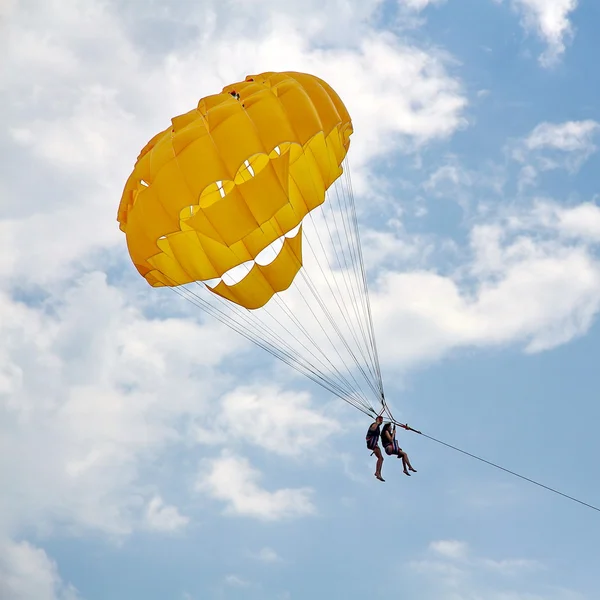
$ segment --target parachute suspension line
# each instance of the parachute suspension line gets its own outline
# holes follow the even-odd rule
[[[319,344],[312,338],[296,318],[292,319],[300,330],[305,336],[309,344],[320,353],[329,364],[337,377],[342,380],[341,389],[345,390],[348,395],[353,395],[355,399],[360,398],[363,406],[368,410],[372,409],[367,397],[342,357],[338,348],[333,341],[306,298],[306,293],[301,293],[297,277],[293,283],[300,293],[300,297],[327,338],[334,353],[338,356],[356,387],[351,384],[330,361]],[[267,331],[276,339],[276,343],[266,340],[277,348],[277,343],[286,346],[294,355],[294,359],[300,362],[304,360],[299,350],[293,348],[279,336],[275,334],[273,329],[261,318],[261,314],[269,316],[279,327],[284,329],[289,335],[317,360],[323,365],[323,362],[316,358],[315,354],[303,343],[269,311],[268,304],[257,311],[252,311],[241,307],[234,303],[227,302],[221,296],[210,294],[228,310],[236,312],[239,316],[243,315],[244,320],[257,328],[261,326],[260,331]],[[288,316],[293,316],[293,312],[287,305],[285,298],[290,296],[283,294],[274,294],[273,299]],[[313,286],[302,270],[301,275],[309,289],[318,301],[320,300]],[[321,306],[335,328],[335,323],[321,301]],[[318,264],[318,256],[313,252]],[[338,300],[331,289],[333,297]],[[326,374],[320,373],[326,379]],[[309,247],[311,242],[307,240]],[[344,343],[344,337],[340,336]],[[255,334],[260,338],[260,334]]]
[[[327,318],[350,354],[352,355],[352,353],[345,338],[341,335],[337,326],[319,295],[303,271],[299,271],[299,275],[301,279],[306,285],[311,292]],[[345,364],[343,359],[337,347],[333,342],[329,333],[319,319],[313,308],[307,301],[303,293],[301,297],[331,345],[335,352],[343,363]],[[349,367],[345,365],[352,379],[358,388],[363,393],[359,383],[357,381]],[[370,408],[370,403],[365,399],[365,405]],[[360,369],[360,363],[355,359],[356,363]]]
[[[173,291],[196,306],[204,310],[232,329],[285,363],[293,367],[302,374],[324,387],[353,406],[364,412],[364,401],[357,397],[352,388],[346,389],[331,381],[310,363],[299,356],[295,356],[291,353],[281,349],[263,338],[253,330],[255,324],[246,319],[252,329],[250,331],[233,318],[209,303],[184,285],[180,287],[170,287]],[[228,310],[233,306],[239,307],[226,303],[220,296],[215,296]],[[178,283],[168,277],[173,284]],[[244,317],[242,313],[237,316]],[[281,339],[282,345],[286,344]]]
[[[344,171],[349,193],[349,203],[351,208],[354,227],[354,231],[356,238],[356,248],[358,253],[365,294],[370,330],[375,356],[375,362],[379,375],[381,386],[382,401],[385,397],[384,394],[378,353],[374,330],[372,315],[368,290],[368,285],[364,263],[364,259],[360,242],[360,237],[352,184],[350,174],[350,169],[348,160],[344,157]]]
[[[332,369],[339,377],[345,381],[347,386],[349,383],[344,378],[338,369],[325,354],[320,346],[311,339],[309,333],[299,320],[281,299],[277,294],[274,297],[275,302],[280,306],[282,310],[287,316],[298,328],[309,341],[312,342],[315,347],[321,353]],[[364,403],[368,406],[369,404],[367,399],[363,396]]]
[[[325,366],[323,362],[314,353],[311,349],[306,346],[303,342],[299,340],[297,336],[281,323],[282,322],[268,310],[267,306],[260,309],[280,326],[283,329],[315,359],[323,366]],[[350,384],[322,351],[317,344],[312,343],[315,347],[324,357],[326,361],[332,369],[333,373],[338,379],[338,383],[341,381],[340,389],[347,389],[349,393],[355,392]],[[261,319],[259,315],[254,313],[248,309],[241,309],[247,311],[248,316],[254,317],[270,331],[276,336],[266,323]],[[280,301],[280,305],[282,309],[288,316],[297,321],[290,312],[285,303]],[[294,353],[294,349],[289,344],[279,337],[279,342],[285,345]],[[295,351],[298,358],[303,359],[297,350]],[[279,300],[276,294],[273,298]],[[301,331],[304,329],[298,324]]]
[[[169,287],[175,293],[201,309],[267,352],[293,368],[319,385],[356,408],[365,414],[370,415],[361,402],[350,393],[341,389],[317,371],[313,370],[291,356],[286,352],[265,342],[255,335],[251,335],[246,329],[228,315],[224,313],[187,288],[183,287]],[[177,285],[177,281],[172,283]]]
[[[328,201],[320,205],[331,212],[333,227],[337,237],[337,243],[332,232],[327,215],[323,215],[330,242],[343,280],[343,287],[333,269],[311,211],[310,217],[322,254],[316,253],[305,225],[304,238],[338,309],[343,323],[335,319],[316,286],[306,274],[302,266],[293,284],[324,335],[347,372],[345,377],[326,354],[322,344],[312,337],[286,302],[287,293],[275,294],[273,303],[288,317],[308,343],[304,343],[269,310],[269,303],[257,311],[244,308],[207,290],[205,284],[195,282],[211,300],[204,299],[184,285],[170,288],[177,294],[203,310],[256,345],[367,415],[376,415],[374,408],[346,362],[325,326],[328,322],[378,401],[383,398],[383,389],[373,336],[372,320],[366,308],[368,301],[365,275],[360,276],[358,256],[360,249],[357,234],[358,220],[348,209],[350,192],[339,195],[340,177],[335,182],[335,195],[328,191]],[[306,287],[321,309],[325,321],[321,320],[307,299],[307,294],[301,291],[301,287]],[[346,235],[344,244],[333,204],[336,198]],[[360,361],[340,327],[345,322],[362,361]],[[276,325],[270,325],[266,320],[267,315]],[[355,286],[349,281],[354,277]],[[354,320],[349,305],[354,313]],[[344,206],[340,198],[344,198]]]
[[[374,345],[374,336],[372,324],[367,318],[367,314],[365,310],[365,298],[360,294],[361,288],[359,284],[357,255],[356,246],[360,246],[358,235],[358,221],[355,219],[356,231],[356,241],[348,231],[352,229],[349,222],[351,216],[347,200],[342,207],[341,197],[352,196],[351,180],[349,174],[346,170],[347,161],[345,157],[342,171],[345,176],[346,186],[341,185],[342,179],[338,177],[334,183],[335,195],[345,232],[346,244],[342,244],[340,228],[337,224],[336,213],[334,209],[333,195],[330,191],[328,194],[330,209],[333,219],[345,265],[349,265],[346,256],[346,246],[350,256],[349,264],[353,267],[351,272],[354,276],[356,285],[348,285],[346,277],[347,269],[343,270],[338,258],[338,264],[343,273],[345,281],[354,300],[353,305],[357,319],[370,360],[369,369],[373,375],[379,389],[381,398],[383,398],[383,388],[379,366]],[[363,322],[366,324],[370,323],[371,327],[369,331],[371,344],[367,343]],[[336,247],[329,228],[329,218],[325,220],[334,251]],[[362,300],[360,305],[356,301],[356,291]],[[338,168],[338,164],[332,164],[330,155],[330,168]],[[358,314],[359,306],[363,309],[362,319]],[[371,369],[371,363],[376,372],[376,376]],[[342,193],[340,196],[340,188],[342,188]],[[365,289],[368,301],[368,293]],[[347,194],[343,193],[347,190]]]
[[[378,403],[383,394],[380,369],[372,338],[372,324],[366,309],[364,277],[361,286],[356,257],[360,256],[357,236],[347,235],[353,216],[345,213],[338,193],[337,201],[346,235],[344,239],[335,208],[325,201],[325,210],[331,209],[333,218],[319,224],[317,240],[327,250],[321,260],[309,242],[305,258],[298,256],[300,271],[294,269],[293,259],[286,256],[270,270],[271,290],[259,276],[247,281],[239,298],[225,293],[226,299],[205,283],[196,282],[203,290],[196,290],[192,281],[198,278],[189,274],[182,278],[176,274],[189,259],[195,266],[193,275],[201,275],[216,257],[202,239],[198,238],[197,253],[189,246],[190,256],[185,259],[176,252],[164,264],[163,282],[177,294],[266,351],[368,415],[374,414],[372,397],[374,392]],[[205,118],[199,114],[178,121],[173,117],[173,126],[154,136],[141,151],[123,192],[117,215],[121,228],[125,233],[133,262],[142,276],[149,275],[140,266],[142,261],[171,255],[161,246],[159,254],[145,243],[152,231],[172,231],[172,218],[183,218],[185,202],[198,197],[189,173],[200,166],[214,186],[209,191],[217,202],[226,198],[231,190],[221,179],[223,170],[230,171],[225,154],[232,146],[219,143],[211,135]],[[254,244],[273,242],[259,252],[254,263],[264,267],[261,257],[276,249],[286,236],[303,223],[312,231],[307,213],[323,202],[324,182],[331,189],[331,183],[342,184],[340,163],[349,150],[350,117],[345,110],[339,110],[339,127],[322,140],[315,137],[326,133],[318,121],[308,126],[307,139],[316,139],[316,143],[309,143],[277,120],[261,125],[251,119],[242,125],[230,122],[224,135],[231,138],[251,132],[262,139],[261,128],[268,127],[276,138],[286,139],[290,149],[296,145],[299,152],[291,151],[283,163],[288,170],[281,180],[287,207],[303,204],[304,208],[294,221],[288,207],[280,220],[274,213],[265,223],[275,218],[263,231],[264,236],[252,238]],[[293,105],[282,107],[288,118],[302,120],[319,108],[310,105],[314,100],[311,90],[321,81],[306,74],[296,79],[291,73],[274,74],[264,73],[253,83],[267,90],[278,81],[285,81],[307,97],[307,106]],[[173,194],[148,199],[150,205],[158,201],[159,210],[136,209],[140,223],[135,227],[127,227],[135,203],[145,200],[136,193],[150,161],[162,175]],[[235,201],[228,207],[226,202],[217,209],[219,225],[213,224],[217,237],[229,239],[227,219],[237,219]],[[189,134],[183,134],[187,144],[206,135],[207,146],[201,144],[190,151],[190,162],[182,161],[175,139],[194,121]],[[224,286],[234,286],[250,262],[248,252],[237,252],[238,261],[225,261],[233,268],[234,282],[230,283],[227,274],[219,272]],[[270,203],[261,204],[260,194],[269,192],[258,181],[252,194],[257,209],[269,210]],[[204,232],[202,214],[188,223],[191,236]],[[259,218],[248,222],[242,238],[260,232]],[[250,157],[244,155],[241,160],[251,178],[258,175]],[[185,219],[193,218],[200,206],[193,200]],[[300,181],[295,197],[288,192],[294,176]],[[255,311],[245,307],[252,305],[255,299],[269,299]],[[341,102],[330,89],[322,88],[336,106]],[[302,156],[308,159],[292,168],[292,155]],[[303,269],[303,262],[315,269],[315,279]],[[326,227],[332,246],[319,235]],[[329,264],[330,253],[333,264],[336,260],[339,272]],[[273,240],[274,230],[283,235],[279,239]],[[276,146],[277,155],[282,156],[286,152]],[[236,100],[240,100],[240,93],[230,91]],[[230,103],[231,99],[225,94],[221,101]],[[233,258],[225,249],[222,257]],[[310,319],[306,304],[317,323]],[[328,199],[335,201],[336,196],[330,192]],[[269,112],[268,100],[262,107]],[[175,279],[185,279],[186,284],[178,283]],[[150,187],[151,183],[142,182],[143,187]]]
[[[216,295],[216,300],[221,303],[223,307],[230,312],[234,313],[249,325],[252,329],[256,338],[270,345],[274,348],[275,353],[280,352],[321,378],[337,389],[340,394],[348,396],[354,402],[349,402],[355,406],[357,402],[362,404],[364,402],[352,387],[347,380],[340,376],[341,382],[334,380],[332,381],[329,376],[318,369],[272,329],[264,321],[255,311],[251,311],[227,302],[222,298]],[[261,336],[261,332],[256,325],[262,325],[262,329],[268,333],[275,342],[266,339]],[[323,364],[310,350],[300,343],[314,358]],[[275,317],[271,317],[278,323],[289,333],[289,330],[282,325]],[[295,340],[298,339],[290,333]],[[264,306],[261,310],[265,311]],[[266,311],[266,314],[271,314]]]
[[[339,208],[348,246],[349,258],[346,257],[346,249],[341,240],[340,233],[340,229],[337,223],[336,214],[336,210],[331,210],[332,215],[346,269],[343,270],[344,278],[347,287],[350,291],[353,298],[353,306],[355,315],[358,321],[363,341],[369,357],[369,369],[374,378],[378,378],[377,374],[372,371],[377,368],[375,364],[375,356],[373,350],[372,340],[368,340],[363,321],[366,321],[366,313],[364,310],[364,298],[360,295],[361,290],[356,271],[356,261],[352,262],[355,256],[352,238],[348,229],[348,225],[345,213],[342,209],[342,204],[340,196],[339,186],[336,180],[336,185],[334,185],[335,194]],[[353,274],[355,282],[347,283]],[[346,271],[349,271],[349,264],[353,271],[346,276]],[[360,299],[360,305],[357,300],[357,293]],[[362,309],[362,315],[359,316],[359,309]]]
[[[363,319],[367,325],[371,325],[368,329],[369,339],[369,346],[374,366],[377,371],[377,375],[381,389],[381,393],[383,394],[381,379],[374,340],[375,336],[370,322],[367,306],[368,294],[364,286],[360,273],[360,262],[357,247],[360,245],[357,239],[357,235],[351,222],[352,210],[350,206],[349,193],[349,179],[348,179],[345,187],[340,184],[336,185],[335,189],[346,234],[351,255],[352,274],[354,275],[356,289],[360,299]],[[342,198],[344,203],[342,208]],[[356,220],[356,230],[358,225]]]
[[[354,315],[359,327],[368,357],[365,361],[372,376],[376,378],[371,363],[374,359],[369,349],[369,345],[367,342],[363,322],[364,319],[359,315],[359,305],[356,296],[356,292],[360,290],[359,285],[352,285],[350,278],[350,268],[352,264],[351,240],[346,232],[346,244],[343,243],[334,208],[334,198],[337,199],[338,206],[341,212],[342,206],[340,200],[338,180],[334,182],[335,195],[330,191],[328,191],[328,201],[321,206],[324,214],[328,210],[332,216],[334,228],[339,246],[339,252],[329,224],[329,219],[327,215],[323,214],[323,218],[335,256],[339,270],[341,271],[348,295],[352,299],[350,304],[354,311]],[[347,322],[363,358],[365,358],[364,352],[354,331]],[[338,279],[334,274],[333,279],[343,301],[344,297],[338,284]],[[323,254],[327,259],[327,255],[320,237],[319,241],[323,250]],[[349,246],[350,252],[350,261],[349,263],[345,246]],[[328,259],[326,260],[330,271],[334,272]],[[342,220],[346,230],[346,222],[342,214]],[[343,259],[344,265],[340,259],[340,253]],[[348,316],[351,320],[352,318],[348,310]],[[311,214],[311,219],[314,223],[313,215]]]
[[[350,346],[340,330],[338,325],[316,289],[306,276],[304,272],[300,270],[299,274],[310,290],[321,308],[325,316],[335,331],[358,368],[361,372],[369,386],[377,396],[377,391],[374,385],[365,372],[364,368],[356,357]],[[307,240],[309,248],[318,264],[318,259],[309,241]],[[345,315],[336,300],[341,313],[345,319]],[[329,286],[329,281],[324,272],[323,275]],[[335,294],[330,286],[330,290],[335,299]],[[359,385],[353,375],[351,375],[354,381]],[[322,271],[322,265],[319,265]]]
[[[377,398],[379,400],[381,396],[380,386],[370,380],[363,367],[352,350],[331,313],[323,301],[317,289],[306,277],[303,268],[299,274],[303,279],[319,305],[325,316],[350,355],[361,372]],[[338,284],[338,295],[334,293],[329,279],[326,275],[322,264],[310,241],[310,235],[308,235],[308,231],[304,229],[304,237],[311,252],[327,284],[335,302],[339,309],[341,314],[356,342],[359,349],[362,349],[356,338],[356,334],[352,329],[345,314],[350,311],[344,311],[339,303],[338,296],[342,296],[341,292]],[[332,270],[327,257],[327,253],[324,248],[321,241],[320,236],[317,236],[331,273]],[[314,227],[316,228],[312,214],[309,213]],[[335,249],[335,244],[330,233],[330,239]],[[324,330],[323,324],[317,319],[323,330]],[[328,336],[330,343],[332,339]],[[327,198],[331,198],[330,193]],[[314,311],[311,311],[315,317]],[[333,346],[336,351],[337,347]]]
[[[344,300],[344,296],[329,260],[323,243],[318,235],[317,238],[321,247],[322,253],[327,262],[327,267],[332,276],[328,278],[322,264],[320,262],[310,242],[309,236],[305,236],[310,250],[318,264],[321,272],[334,298],[344,320],[369,371],[375,379],[375,375],[369,363],[360,344],[355,328],[353,329],[348,319],[353,320]],[[332,235],[329,227],[328,220],[324,213],[323,218],[329,234],[331,244],[334,249],[342,276],[344,280],[347,284],[346,270],[342,268]],[[356,310],[356,302],[349,302],[353,308],[359,324],[363,323]],[[331,287],[330,279],[333,279],[338,292],[336,295]],[[316,225],[312,213],[308,214],[316,230]],[[337,297],[341,297],[341,301],[346,311],[343,310]],[[348,290],[348,284],[347,289],[349,296],[352,296],[351,287]],[[363,373],[368,382],[369,380],[367,375]]]

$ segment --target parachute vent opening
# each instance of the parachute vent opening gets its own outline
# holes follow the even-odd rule
[[[259,153],[245,159],[236,173],[234,180],[237,185],[240,185],[254,178],[264,169],[269,165],[269,157],[265,154]]]
[[[281,250],[283,246],[284,241],[284,237],[280,237],[265,248],[256,256],[255,261],[258,265],[265,266],[273,262],[278,255]]]
[[[255,173],[253,168],[249,161],[250,160],[245,160],[244,165],[245,165],[247,170],[253,178],[255,175]]]
[[[247,276],[251,269],[254,265],[254,261],[248,261],[231,269],[222,275],[220,281],[222,281],[229,286],[233,286],[241,281]],[[219,281],[217,279],[217,284]]]
[[[145,187],[149,187],[149,185],[146,181],[142,179],[139,183],[141,183],[139,184]]]
[[[275,152],[279,155],[281,155],[281,150],[279,146],[276,146],[274,149]]]
[[[221,181],[216,181],[217,185],[221,198],[225,197],[226,193],[223,187],[223,182]]]
[[[291,238],[291,237],[295,237],[302,226],[302,223],[299,224],[288,232],[286,233],[284,237]]]
[[[223,274],[222,277],[203,281],[210,288],[214,288],[221,281],[230,286],[234,285],[244,279],[254,265],[266,266],[272,263],[279,255],[282,249],[286,237],[295,237],[300,229],[301,225],[297,225],[294,229],[277,239],[258,253],[254,260],[247,261],[234,267]]]

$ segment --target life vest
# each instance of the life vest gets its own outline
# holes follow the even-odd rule
[[[371,449],[375,448],[379,440],[381,432],[379,424],[374,430],[370,428],[367,431],[366,438],[367,448]]]

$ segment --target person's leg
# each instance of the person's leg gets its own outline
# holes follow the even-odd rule
[[[410,471],[417,472],[412,466],[408,457],[407,453],[399,449],[399,456],[402,460],[404,470],[405,474],[409,475],[408,471],[407,473],[407,467]]]
[[[380,450],[379,446],[376,446],[373,451],[377,458],[376,468],[375,475],[377,478],[383,481],[382,475],[381,474],[381,470],[383,462],[383,457]]]
[[[405,460],[408,467],[410,471],[416,472],[416,471],[412,466],[409,458],[407,453],[404,453],[405,457]]]

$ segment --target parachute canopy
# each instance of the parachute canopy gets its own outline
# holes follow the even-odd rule
[[[302,221],[307,214],[325,201],[325,192],[342,173],[341,165],[348,151],[352,127],[349,114],[336,92],[324,81],[312,75],[292,72],[270,73],[247,76],[245,81],[226,86],[221,93],[202,98],[195,109],[173,118],[171,127],[156,135],[142,151],[124,189],[118,212],[119,227],[125,232],[130,256],[139,272],[151,286],[177,286],[197,281],[208,282],[210,291],[249,309],[256,309],[265,305],[274,294],[288,288],[302,265]],[[284,241],[276,257],[267,266],[256,262],[258,255],[277,240]],[[248,262],[245,277],[232,284],[225,283],[222,275]]]
[[[173,118],[170,127],[154,136],[141,152],[124,189],[117,214],[134,265],[150,286],[168,288],[366,414],[374,414],[374,404],[385,402],[353,196],[346,157],[353,129],[349,113],[337,93],[321,78],[299,72],[267,72],[224,87],[221,93],[203,98],[193,110]]]

